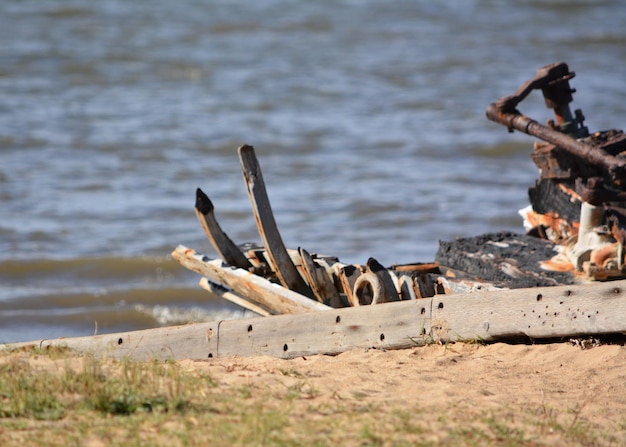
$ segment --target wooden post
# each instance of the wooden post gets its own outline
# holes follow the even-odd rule
[[[227,235],[221,228],[214,215],[214,207],[208,196],[199,188],[196,189],[196,196],[195,211],[199,221],[205,233],[213,247],[225,262],[233,266],[247,270],[251,269],[252,265],[245,255],[239,248]]]
[[[243,175],[247,188],[258,230],[264,246],[268,254],[269,261],[280,282],[287,288],[310,298],[316,299],[313,292],[299,273],[287,251],[277,227],[266,190],[260,167],[252,146],[242,145],[238,150]]]

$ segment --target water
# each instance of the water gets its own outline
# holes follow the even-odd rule
[[[527,205],[527,190],[538,174],[529,157],[533,139],[490,122],[483,116],[487,104],[510,93],[544,65],[565,60],[574,71],[575,107],[583,108],[590,131],[623,127],[625,120],[626,3],[618,1],[417,1],[331,0],[322,2],[185,0],[168,2],[3,0],[0,9],[0,342],[102,333],[197,321],[245,316],[241,310],[208,294],[197,286],[198,276],[180,267],[169,255],[179,243],[215,257],[193,213],[196,186],[202,188],[214,201],[217,219],[235,242],[259,241],[235,150],[244,142],[255,146],[279,229],[287,246],[338,256],[345,263],[364,263],[371,255],[384,264],[433,260],[439,241],[497,230],[523,231],[517,210]],[[542,122],[551,117],[537,91],[519,109]]]

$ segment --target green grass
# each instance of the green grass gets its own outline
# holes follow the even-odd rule
[[[258,380],[234,387],[220,383],[199,369],[183,369],[177,362],[100,360],[93,357],[78,357],[66,350],[45,351],[32,350],[0,355],[0,446],[55,446],[92,445],[155,446],[246,445],[265,446],[434,446],[443,444],[466,446],[618,445],[617,439],[586,422],[580,416],[582,408],[500,408],[488,411],[460,405],[440,408],[435,405],[418,407],[411,399],[401,406],[381,406],[364,395],[360,397],[333,395],[331,399],[321,399],[319,390],[296,369],[281,369],[278,375],[284,386],[269,386]],[[54,361],[41,362],[42,357]]]

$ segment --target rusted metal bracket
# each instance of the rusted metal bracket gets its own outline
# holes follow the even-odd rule
[[[587,128],[583,124],[584,118],[582,112],[578,109],[573,115],[568,105],[572,100],[572,94],[576,91],[570,87],[569,80],[574,77],[575,73],[570,71],[566,63],[556,63],[540,68],[535,77],[527,81],[512,95],[501,98],[487,107],[486,114],[489,120],[505,125],[511,132],[515,129],[553,144],[577,157],[601,168],[614,182],[619,183],[626,173],[626,161],[616,157],[595,146],[579,140],[588,136]],[[519,112],[517,108],[518,104],[528,96],[532,91],[538,89],[542,90],[547,106],[555,111],[556,123],[549,121],[549,126],[545,126]]]

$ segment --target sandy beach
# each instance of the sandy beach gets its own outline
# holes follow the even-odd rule
[[[562,445],[601,446],[626,445],[626,386],[625,382],[626,348],[620,344],[588,345],[566,341],[546,344],[436,344],[394,351],[356,349],[334,356],[319,355],[286,360],[267,357],[232,357],[172,362],[138,362],[139,366],[114,360],[104,360],[95,367],[85,357],[40,355],[20,350],[0,357],[2,371],[30,370],[29,376],[48,382],[61,375],[77,381],[77,372],[96,371],[95,377],[121,377],[126,384],[133,377],[135,389],[145,386],[166,391],[164,396],[183,396],[186,410],[138,412],[123,417],[86,409],[75,402],[91,398],[77,396],[102,391],[91,385],[81,391],[63,392],[65,409],[59,420],[38,421],[36,417],[0,418],[0,442],[4,445],[25,445],[45,438],[43,445],[201,445],[227,443],[231,445],[461,445]]]

